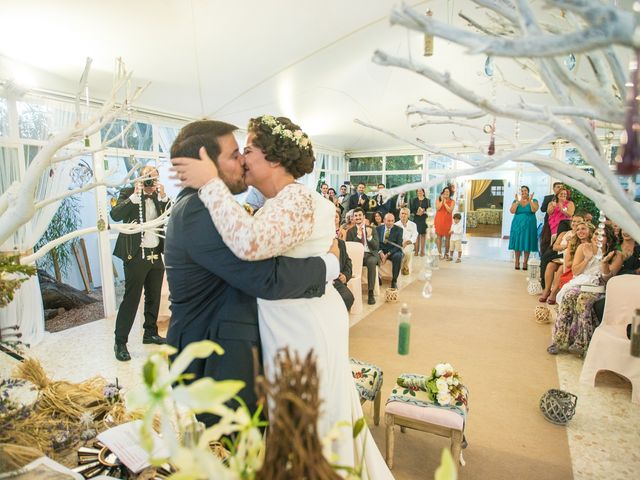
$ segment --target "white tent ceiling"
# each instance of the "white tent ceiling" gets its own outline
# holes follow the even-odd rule
[[[406,56],[448,71],[475,90],[489,93],[490,81],[482,72],[485,57],[465,55],[462,49],[436,39],[434,57],[422,58],[422,35],[389,25],[388,14],[399,0],[278,0],[270,1],[248,0],[229,1],[207,0],[127,0],[93,1],[77,0],[2,0],[0,7],[0,80],[23,83],[25,68],[32,87],[74,94],[86,57],[94,59],[89,88],[92,97],[104,98],[109,90],[115,58],[122,57],[134,74],[135,85],[152,82],[137,104],[143,108],[189,118],[209,117],[244,126],[250,117],[266,113],[289,116],[311,135],[316,144],[339,150],[352,151],[394,149],[407,145],[353,123],[355,117],[411,138],[418,136],[436,145],[451,142],[450,127],[432,127],[414,132],[404,112],[406,106],[424,97],[455,107],[456,98],[413,73],[372,64],[371,58],[375,49]],[[478,14],[466,0],[436,0],[410,3],[419,11],[433,10],[437,18],[462,25],[456,13]],[[514,127],[502,124],[503,131]],[[510,75],[521,75],[516,69]]]

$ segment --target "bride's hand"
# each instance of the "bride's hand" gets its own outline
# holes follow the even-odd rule
[[[197,189],[201,187],[213,179],[218,177],[218,169],[208,155],[205,148],[202,146],[199,152],[200,156],[200,160],[184,157],[171,158],[172,166],[170,170],[173,174],[170,178],[179,182],[177,185],[182,188],[189,187]]]

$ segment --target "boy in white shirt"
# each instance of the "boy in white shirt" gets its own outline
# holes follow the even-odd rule
[[[453,260],[454,252],[457,248],[458,258],[456,259],[456,263],[461,263],[462,247],[463,226],[461,222],[461,214],[456,212],[453,216],[453,223],[450,232],[451,232],[450,241],[450,254],[448,260],[451,261]]]

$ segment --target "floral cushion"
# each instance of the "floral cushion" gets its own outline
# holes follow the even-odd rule
[[[383,380],[383,373],[380,368],[373,364],[364,362],[352,358],[350,359],[352,375],[354,379],[356,387],[360,396],[367,400],[373,401],[380,390]]]

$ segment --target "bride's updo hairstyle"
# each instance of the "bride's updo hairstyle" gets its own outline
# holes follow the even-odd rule
[[[250,119],[248,130],[255,135],[253,142],[265,155],[266,159],[271,162],[279,162],[295,179],[313,171],[315,160],[311,143],[308,137],[299,127],[286,117],[275,117],[268,115]]]

